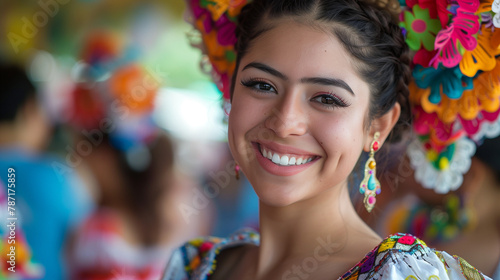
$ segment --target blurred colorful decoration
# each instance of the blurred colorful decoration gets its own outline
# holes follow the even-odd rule
[[[407,31],[406,40],[410,48],[416,52],[414,58],[413,80],[410,85],[410,100],[413,106],[414,120],[414,129],[419,138],[408,146],[408,152],[417,179],[424,187],[433,189],[439,193],[446,193],[459,187],[462,183],[464,174],[470,167],[470,159],[474,154],[476,145],[480,145],[484,137],[492,138],[500,135],[500,67],[497,63],[500,52],[500,33],[495,24],[495,16],[494,0],[481,1],[477,0],[459,0],[455,1],[443,0],[430,1],[422,0],[406,0],[401,16],[401,26]]]
[[[203,69],[209,69],[217,86],[222,93],[225,100],[228,101],[230,97],[231,78],[235,69],[236,59],[235,45],[237,40],[235,32],[236,30],[236,19],[241,10],[251,0],[187,0],[192,19],[189,19],[195,28],[200,32],[202,40],[198,43],[191,43],[196,47],[200,48],[204,54],[208,57],[208,61],[202,65]]]
[[[156,95],[161,83],[160,77],[147,70],[139,61],[140,54],[137,47],[132,43],[128,44],[113,32],[99,30],[92,33],[87,40],[82,53],[82,60],[74,67],[76,86],[73,92],[73,100],[70,109],[70,122],[78,128],[87,130],[98,129],[108,135],[112,144],[129,158],[143,159],[128,162],[133,169],[141,170],[146,167],[150,156],[143,153],[147,150],[146,145],[155,139],[158,129],[153,120],[152,116]]]
[[[78,252],[78,264],[72,279],[121,280],[157,280],[162,273],[164,266],[163,262],[157,262],[158,258],[166,257],[164,253],[159,248],[155,248],[154,253],[150,254],[145,253],[135,246],[131,246],[123,240],[123,226],[118,215],[114,211],[107,209],[102,209],[93,214],[90,218],[85,221],[79,231],[81,237],[77,238],[74,245]],[[138,258],[137,253],[141,254],[145,260]],[[108,246],[101,244],[115,244]]]
[[[38,279],[43,276],[43,268],[32,259],[30,247],[26,240],[19,220],[8,220],[13,217],[8,215],[8,202],[7,189],[0,180],[0,202],[1,216],[3,221],[7,221],[8,223],[0,228],[0,254],[1,252],[0,260],[2,263],[0,271],[0,280],[7,279]],[[15,225],[9,227],[9,222],[11,222]]]
[[[48,18],[47,14],[43,10],[38,12],[36,2],[24,2],[23,5],[14,5],[15,1],[3,1],[0,4],[0,31],[3,35],[0,41],[0,58],[21,64],[25,64],[30,58],[34,49],[46,43],[46,31],[44,27]]]
[[[401,203],[389,214],[387,228],[390,232],[411,232],[418,238],[426,239],[429,243],[433,244],[445,242],[453,240],[464,232],[474,228],[477,224],[475,214],[472,206],[465,202],[463,197],[453,193],[446,196],[442,205],[430,205],[425,203],[418,198],[414,197],[405,200],[405,203]]]
[[[130,64],[117,69],[111,76],[109,83],[110,90],[114,98],[121,100],[131,111],[139,113],[151,111],[153,108],[154,100],[158,86],[157,82],[149,76],[150,82],[147,81],[148,75],[144,68],[137,64]]]

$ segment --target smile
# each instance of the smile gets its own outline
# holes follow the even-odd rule
[[[262,168],[269,173],[278,176],[291,176],[299,173],[307,169],[320,159],[322,156],[315,155],[294,147],[281,145],[276,143],[269,142],[263,143],[252,142],[252,145],[255,151],[257,160]]]
[[[280,154],[277,152],[271,150],[260,145],[260,151],[263,157],[264,157],[270,160],[274,163],[278,165],[285,166],[302,165],[310,162],[317,156],[300,156],[288,154]]]

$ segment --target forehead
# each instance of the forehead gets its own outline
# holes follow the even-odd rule
[[[300,79],[304,77],[333,77],[343,79],[350,84],[356,84],[363,83],[365,88],[367,85],[359,77],[354,65],[352,57],[333,33],[333,26],[329,30],[323,27],[310,25],[291,20],[286,21],[281,21],[252,41],[251,45],[246,54],[241,60],[240,68],[251,62],[256,61],[267,64],[281,72],[292,79]]]

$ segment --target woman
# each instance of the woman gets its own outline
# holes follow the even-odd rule
[[[465,279],[462,273],[483,278],[480,273],[464,261],[442,252],[435,252],[410,235],[396,235],[383,240],[359,218],[349,199],[347,181],[363,151],[373,153],[389,140],[397,140],[408,120],[407,85],[409,74],[409,53],[399,27],[392,22],[390,14],[377,6],[358,1],[314,1],[256,0],[244,7],[238,18],[237,58],[231,93],[232,98],[228,129],[229,145],[234,158],[254,188],[260,200],[260,234],[243,230],[226,239],[210,238],[190,241],[174,253],[165,272],[164,279],[362,279]],[[376,165],[371,158],[365,165],[365,205],[370,210],[380,187],[372,176]],[[234,14],[235,7],[230,6],[229,11]]]

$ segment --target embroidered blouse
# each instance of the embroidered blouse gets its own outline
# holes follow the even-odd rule
[[[343,280],[385,279],[420,280],[468,280],[472,279],[490,280],[492,279],[484,275],[463,259],[457,256],[452,256],[445,252],[437,251],[426,246],[424,242],[409,234],[398,233],[387,238],[366,255],[360,262],[338,279]],[[259,234],[249,229],[243,229],[226,238],[207,237],[194,239],[186,243],[175,251],[172,255],[163,276],[162,280],[205,280],[216,268],[216,256],[223,250],[233,247],[251,244],[259,246]]]

